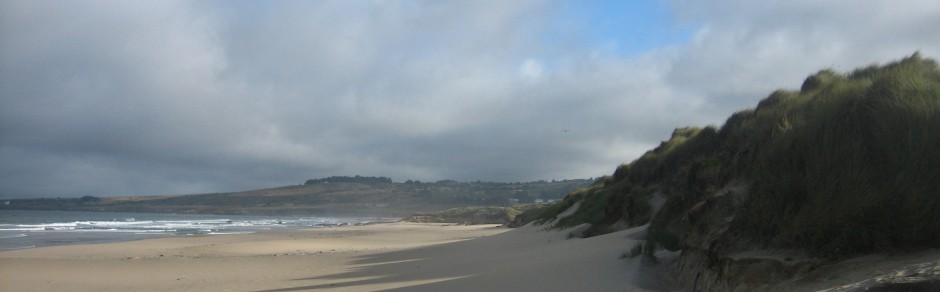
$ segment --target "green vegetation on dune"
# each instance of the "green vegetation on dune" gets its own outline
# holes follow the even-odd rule
[[[730,252],[744,245],[805,250],[814,255],[835,258],[865,252],[940,246],[940,151],[940,72],[935,61],[915,55],[884,66],[871,66],[846,74],[823,70],[807,78],[799,91],[778,90],[760,102],[757,108],[734,113],[719,130],[713,127],[677,129],[670,139],[631,163],[618,167],[612,176],[588,188],[573,193],[543,214],[543,220],[550,220],[576,202],[582,202],[578,212],[555,223],[560,227],[589,222],[597,234],[614,227],[634,226],[650,223],[649,239],[670,248],[706,246],[716,253]],[[660,194],[665,201],[657,211],[652,203]]]
[[[539,222],[543,223],[553,219],[558,221],[554,223],[554,227],[563,228],[571,227],[590,222],[590,227],[584,231],[584,236],[590,236],[607,233],[616,229],[613,225],[625,227],[632,227],[642,225],[648,222],[652,213],[652,207],[649,202],[651,194],[648,189],[636,186],[626,181],[616,181],[608,177],[590,187],[576,191],[570,194],[561,202],[546,208],[543,212]],[[559,215],[578,202],[582,202],[576,211],[570,215],[559,218]]]
[[[522,204],[509,207],[493,206],[479,206],[454,208],[432,213],[414,214],[403,219],[405,221],[423,223],[453,223],[469,225],[480,224],[502,224],[514,227],[518,227],[513,225],[518,216],[523,216],[528,211],[538,210],[548,205],[543,204]]]
[[[940,73],[935,62],[916,56],[882,67],[870,67],[842,77],[825,70],[807,79],[800,93],[782,99],[777,105],[758,110],[746,118],[754,119],[754,131],[770,132],[766,141],[746,141],[762,147],[748,169],[752,195],[732,225],[733,230],[776,245],[804,248],[819,254],[834,256],[851,253],[900,248],[935,246],[940,242],[940,180],[940,114]]]

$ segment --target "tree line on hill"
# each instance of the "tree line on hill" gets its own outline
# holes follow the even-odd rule
[[[351,177],[349,176],[333,176],[325,178],[307,180],[303,185],[308,185],[328,183],[352,183],[375,184],[389,184],[393,183],[392,179],[388,177],[380,177],[364,176],[356,175]]]

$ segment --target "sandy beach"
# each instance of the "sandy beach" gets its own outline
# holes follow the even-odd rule
[[[117,243],[62,246],[0,252],[0,291],[299,291],[320,289],[334,291],[631,291],[646,290],[636,285],[646,282],[639,259],[621,259],[620,255],[634,244],[641,229],[633,229],[585,239],[568,239],[567,231],[546,231],[541,225],[511,229],[490,225],[463,226],[448,224],[387,223],[371,225],[230,235],[171,237]]]

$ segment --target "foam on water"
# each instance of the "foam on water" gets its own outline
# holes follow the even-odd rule
[[[142,239],[157,236],[176,236],[241,234],[267,230],[318,227],[360,223],[383,220],[378,218],[354,218],[275,216],[234,216],[179,214],[118,213],[1,210],[0,215],[0,251],[5,250],[55,245],[120,241]]]

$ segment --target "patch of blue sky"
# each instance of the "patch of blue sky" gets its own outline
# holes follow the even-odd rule
[[[555,10],[557,17],[553,29],[545,39],[550,44],[566,41],[577,41],[579,46],[591,46],[603,53],[625,57],[638,56],[659,48],[681,45],[689,41],[700,26],[677,21],[668,4],[658,0],[599,0],[595,1],[566,1]]]

